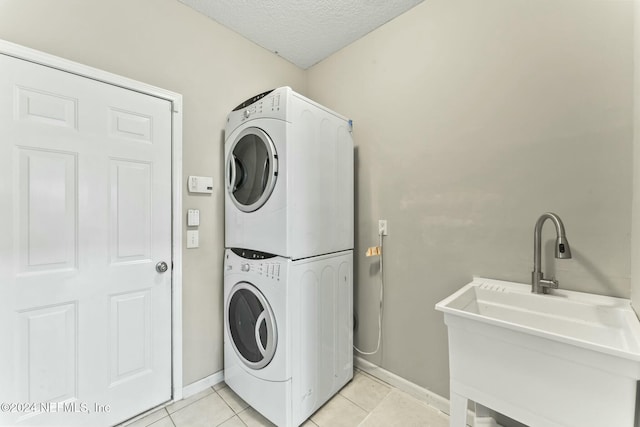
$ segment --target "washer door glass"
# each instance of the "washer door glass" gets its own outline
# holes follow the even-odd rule
[[[274,317],[271,308],[262,293],[254,286],[246,282],[240,282],[233,287],[227,303],[228,327],[228,334],[231,340],[235,352],[245,365],[252,369],[260,369],[269,364],[275,353],[277,341],[277,330]]]
[[[268,199],[275,185],[278,171],[277,156],[273,142],[270,138],[262,129],[255,127],[249,127],[241,132],[235,140],[231,148],[227,163],[227,190],[233,202],[241,211],[252,212],[260,208]]]

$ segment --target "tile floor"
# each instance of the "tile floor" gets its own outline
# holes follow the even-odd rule
[[[448,416],[406,393],[395,388],[357,369],[353,380],[305,422],[303,427],[353,427],[357,426],[370,427],[448,427]],[[184,400],[172,404],[156,411],[126,426],[128,427],[233,427],[274,426],[254,410],[222,382]]]

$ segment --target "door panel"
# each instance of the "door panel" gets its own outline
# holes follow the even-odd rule
[[[110,325],[111,337],[110,355],[111,361],[111,385],[127,380],[136,375],[146,374],[152,369],[151,362],[151,345],[152,341],[151,330],[151,289],[118,295],[111,297]]]
[[[167,101],[0,54],[0,247],[0,332],[6,345],[0,347],[0,402],[60,403],[62,411],[0,412],[0,425],[113,425],[171,399],[171,271],[159,274],[154,267],[159,260],[171,263],[171,104]],[[109,411],[94,412],[95,405],[109,405]]]
[[[110,118],[110,135],[116,138],[127,138],[142,142],[151,142],[152,124],[152,117],[133,112],[119,110],[115,108],[109,108]]]
[[[18,313],[19,328],[18,332],[21,339],[19,350],[21,364],[18,368],[22,380],[27,386],[21,401],[36,402],[61,401],[73,398],[77,393],[76,387],[77,359],[77,309],[75,303],[67,303],[44,308],[36,308]]]
[[[16,85],[15,90],[16,94],[15,101],[18,120],[31,121],[51,125],[77,129],[77,99],[51,93],[44,92],[36,89],[23,87]]]
[[[35,272],[42,272],[63,269],[72,269],[76,267],[76,230],[77,226],[76,215],[77,196],[76,187],[76,157],[74,153],[69,153],[29,149],[20,147],[16,149],[18,177],[16,191],[19,197],[17,217],[20,221],[19,237],[20,273]]]
[[[151,220],[151,178],[151,165],[147,163],[117,160],[111,160],[110,171],[111,198],[110,203],[111,251],[110,257],[112,264],[136,261],[150,261],[152,241],[151,236],[152,227]]]

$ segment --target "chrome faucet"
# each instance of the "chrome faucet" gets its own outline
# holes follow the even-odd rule
[[[558,289],[558,281],[553,279],[549,280],[544,278],[541,268],[541,233],[544,222],[549,218],[553,221],[556,231],[555,258],[562,259],[568,259],[572,258],[569,244],[565,234],[564,226],[561,220],[556,214],[548,212],[540,216],[535,225],[534,234],[534,269],[532,273],[532,293],[541,294],[547,293],[549,288]]]

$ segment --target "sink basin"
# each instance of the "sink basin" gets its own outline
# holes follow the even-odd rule
[[[480,278],[476,279],[436,305],[436,309],[443,312],[448,329],[451,388],[451,426],[463,426],[468,399],[532,426],[635,426],[637,382],[640,378],[640,323],[630,305],[630,300],[555,289],[546,295],[531,294],[531,285]]]
[[[531,294],[529,285],[478,278],[437,305],[436,309],[515,330],[522,330],[528,333],[615,355],[633,360],[640,361],[640,324],[628,300],[569,291],[553,290],[547,295]]]

